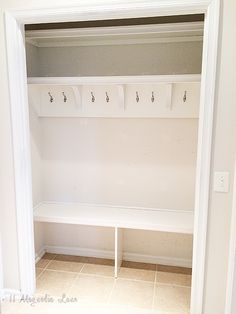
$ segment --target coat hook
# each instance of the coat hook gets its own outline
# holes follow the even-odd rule
[[[67,102],[67,97],[63,91],[62,93],[64,102]]]
[[[54,99],[50,92],[48,92],[50,102],[52,103],[54,100]]]
[[[95,97],[92,91],[91,94],[91,98],[92,102],[95,102]]]
[[[108,103],[110,99],[109,98],[107,91],[106,93],[106,102]]]
[[[152,91],[151,101],[154,102],[155,101],[154,92]]]
[[[139,102],[140,99],[137,91],[136,92],[136,102]]]
[[[183,98],[183,102],[186,102],[187,98],[187,91],[185,91],[184,94]]]

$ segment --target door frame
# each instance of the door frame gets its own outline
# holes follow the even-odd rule
[[[203,309],[203,301],[206,255],[207,220],[208,216],[212,137],[217,59],[218,35],[220,8],[220,0],[165,0],[127,1],[119,0],[115,2],[107,0],[102,3],[85,3],[78,5],[59,6],[31,9],[9,10],[5,11],[5,22],[8,64],[9,86],[13,143],[15,192],[16,204],[20,285],[21,293],[28,294],[34,293],[35,287],[35,262],[33,220],[32,191],[30,145],[26,66],[24,25],[32,23],[47,23],[92,20],[130,18],[172,15],[195,14],[201,13],[205,14],[202,72],[200,104],[196,177],[194,225],[192,290],[191,297],[191,314],[201,314]]]
[[[229,254],[228,265],[227,284],[226,293],[226,297],[225,314],[234,314],[235,312],[236,304],[234,296],[236,295],[236,163],[235,161],[234,172],[234,178],[233,189],[232,194],[233,192],[232,209],[231,218],[230,235]]]

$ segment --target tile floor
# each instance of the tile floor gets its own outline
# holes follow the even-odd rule
[[[42,259],[37,263],[36,267],[37,289],[34,297],[38,299],[36,303],[34,299],[24,299],[13,302],[2,302],[3,314],[52,313],[94,313],[98,314],[102,313],[147,314],[185,314],[189,313],[191,279],[191,270],[183,268],[163,266],[159,265],[129,262],[123,262],[117,279],[114,279],[114,270],[113,261],[104,259],[59,255],[46,253]]]

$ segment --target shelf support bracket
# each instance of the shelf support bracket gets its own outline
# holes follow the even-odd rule
[[[125,110],[125,94],[124,85],[117,85],[118,91],[118,100],[120,108],[123,108],[121,109]]]
[[[72,86],[72,89],[74,94],[76,105],[78,108],[82,109],[82,94],[80,86]]]
[[[174,109],[172,107],[172,99],[173,89],[173,85],[171,82],[170,84],[166,84],[167,93],[166,102],[166,107],[170,109],[170,110]]]

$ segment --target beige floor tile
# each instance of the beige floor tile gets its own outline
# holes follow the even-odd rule
[[[155,271],[150,270],[138,269],[129,268],[121,267],[118,274],[118,278],[123,278],[130,279],[147,281],[154,282],[155,280]]]
[[[141,308],[130,306],[122,306],[115,304],[116,305],[109,304],[108,307],[109,312],[107,313],[112,314],[110,313],[115,314],[153,314],[152,311],[153,310]]]
[[[154,287],[153,283],[138,281],[123,279],[117,279],[110,299],[110,303],[113,304],[132,306],[142,308],[151,309],[153,299]]]
[[[106,302],[108,299],[113,287],[115,278],[113,278],[98,276],[93,275],[79,274],[73,285],[68,293],[72,296],[80,298],[87,299],[98,302]]]
[[[60,261],[70,261],[84,263],[95,264],[104,265],[108,265],[113,266],[114,264],[114,260],[108,259],[97,258],[91,257],[78,256],[70,255],[57,255],[55,258],[55,260]]]
[[[46,266],[52,261],[48,259],[41,259],[37,262],[36,267],[39,268],[46,268]]]
[[[173,286],[165,285],[158,285],[160,284],[156,285],[154,300],[154,310],[159,311],[176,314],[185,314],[189,313],[190,303],[190,295],[191,291],[190,288],[186,287]]]
[[[55,271],[45,270],[42,275],[38,278],[37,283],[37,293],[42,294],[49,294],[53,296],[60,296],[65,293],[66,294],[68,294],[69,289],[73,283],[77,275],[72,273]]]
[[[182,274],[163,272],[157,272],[156,280],[158,284],[159,283],[174,285],[187,286],[191,287],[191,275]]]
[[[36,278],[42,273],[44,269],[42,268],[36,267],[35,271],[36,269]]]
[[[126,261],[122,261],[122,265],[120,266],[127,268],[142,269],[147,270],[151,270],[156,271],[156,269],[157,265],[155,264],[148,263],[136,262]]]
[[[103,276],[114,277],[114,267],[112,266],[104,265],[84,264],[84,266],[81,272],[81,273],[88,274],[102,275]]]
[[[51,253],[47,253],[47,252],[43,255],[42,259],[46,259],[53,260],[57,255],[58,254]]]
[[[52,260],[46,267],[46,269],[62,271],[74,272],[79,273],[81,270],[84,264],[83,263],[68,261],[62,261]]]
[[[71,255],[67,255],[61,254],[60,255],[56,255],[55,259],[54,260],[58,261],[73,262],[77,262],[84,263],[83,258],[83,257]]]
[[[36,267],[43,268],[44,268],[48,265],[51,260],[53,260],[56,256],[56,254],[49,253],[45,253],[41,259],[37,262]]]
[[[89,264],[104,265],[110,266],[114,266],[114,260],[110,259],[99,258],[91,257],[84,257],[84,259],[85,263]]]
[[[158,263],[157,267],[157,271],[169,272],[174,273],[186,274],[190,275],[192,274],[192,270],[191,268],[183,267],[174,266],[160,265]]]

